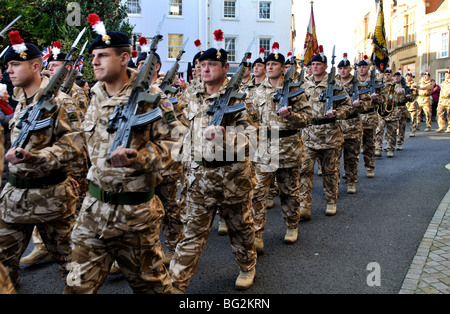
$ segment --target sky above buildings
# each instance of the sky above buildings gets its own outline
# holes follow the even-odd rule
[[[353,51],[354,43],[353,37],[355,27],[372,8],[375,8],[375,0],[314,0],[313,5],[317,36],[319,45],[323,45],[325,53],[328,59],[329,67],[331,63],[331,54],[333,45],[336,45],[336,64],[341,61],[344,53],[348,54],[350,62],[352,63],[358,51]],[[311,12],[311,0],[294,0],[293,13],[295,16],[295,23],[297,35],[294,45],[296,54],[303,51],[306,32],[309,23]]]

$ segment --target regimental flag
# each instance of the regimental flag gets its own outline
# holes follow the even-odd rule
[[[377,68],[380,72],[384,72],[387,68],[389,61],[389,56],[387,46],[385,29],[384,18],[383,6],[383,2],[384,1],[380,0],[380,5],[378,13],[377,21],[374,32],[373,37],[373,50],[372,59],[375,64]]]
[[[48,65],[48,60],[52,53],[52,47],[50,46],[46,48],[45,48],[42,53],[43,61],[43,65],[44,67]]]
[[[313,10],[313,1],[311,1],[311,12],[310,21],[308,25],[307,30],[304,47],[304,51],[303,60],[304,64],[307,64],[315,55],[319,53],[319,49],[318,42],[316,34],[316,29]]]

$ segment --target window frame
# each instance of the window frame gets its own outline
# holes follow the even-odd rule
[[[176,60],[176,56],[177,57],[180,50],[183,46],[184,40],[184,34],[180,34],[170,33],[172,34],[168,34],[168,46],[167,50],[168,54],[168,61],[172,61]],[[174,40],[170,38],[172,37],[170,36],[179,36],[177,42],[178,40],[179,46],[175,46],[171,45],[171,42]],[[172,48],[176,48],[176,51],[172,52],[171,51]],[[171,57],[171,53],[174,53],[174,57]],[[180,40],[181,38],[181,42]]]
[[[227,35],[229,36],[224,36],[224,49],[227,50],[228,60],[229,63],[233,63],[237,62],[237,36],[231,35]],[[234,46],[232,50],[230,45],[230,49],[227,49],[228,45],[228,40],[234,40]],[[234,58],[232,61],[230,58],[232,55]]]
[[[272,0],[260,0],[258,1],[257,14],[257,21],[262,22],[272,22],[274,19],[274,1]],[[261,15],[261,4],[265,4],[263,3],[268,3],[269,5],[269,13],[270,17],[268,18],[262,18]]]
[[[238,0],[223,0],[222,5],[222,19],[227,20],[237,20],[238,18]],[[225,14],[225,3],[227,2],[234,2],[234,17],[226,17]]]
[[[128,0],[126,2],[127,10],[127,14],[133,16],[142,16],[142,4],[141,0]],[[129,9],[130,8],[129,5],[131,1],[137,6],[137,12],[130,12]]]
[[[168,3],[168,12],[167,17],[170,18],[183,18],[183,0],[169,0]],[[172,14],[171,8],[173,7],[175,6],[179,7],[179,13],[181,10],[181,14]]]

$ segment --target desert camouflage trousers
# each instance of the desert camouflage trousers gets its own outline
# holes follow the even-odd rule
[[[407,109],[406,106],[403,106],[395,108],[399,110],[399,120],[398,131],[397,135],[398,135],[397,141],[397,145],[403,145],[404,143],[406,129],[407,121],[409,114]]]
[[[50,254],[52,259],[59,264],[61,275],[65,283],[68,272],[68,264],[70,261],[71,252],[70,239],[71,230],[75,221],[75,216],[73,215],[60,220],[52,221],[39,224],[20,224],[6,223],[0,219],[0,261],[5,266],[9,273],[11,280],[14,284],[19,282],[20,278],[20,269],[19,260],[28,246],[35,225],[44,243],[47,250]]]
[[[399,120],[392,120],[380,119],[378,126],[376,130],[375,141],[375,149],[381,151],[383,144],[383,136],[386,143],[386,150],[390,152],[396,151],[395,150],[397,139],[397,134],[399,126]],[[386,133],[385,131],[386,128]]]
[[[10,279],[7,271],[3,265],[4,264],[0,263],[0,295],[3,294],[16,294],[15,288],[14,287]]]
[[[437,109],[437,120],[439,127],[444,129],[446,125],[445,118],[445,111],[447,114],[447,126],[450,131],[450,106],[445,106],[439,105]]]
[[[431,98],[421,100],[419,96],[418,104],[419,102],[419,108],[417,118],[417,126],[418,130],[420,128],[421,118],[421,112],[423,111],[425,115],[426,126],[431,128],[432,116],[432,105]]]
[[[345,176],[345,180],[347,184],[354,184],[357,182],[358,174],[359,162],[359,158],[361,147],[361,142],[362,136],[360,136],[356,138],[350,138],[344,139],[344,143],[340,148],[341,152],[343,152],[338,155],[343,155],[344,166]]]
[[[364,128],[363,130],[362,143],[362,153],[365,167],[368,171],[371,170],[373,171],[375,168],[375,128]]]
[[[181,221],[181,212],[180,214],[181,206],[177,199],[178,186],[177,183],[178,179],[173,176],[165,176],[162,181],[155,189],[155,195],[157,195],[161,201],[164,207],[165,213],[162,223],[162,228],[165,238],[165,246],[167,251],[174,252],[177,244],[179,242],[183,239],[183,225]]]
[[[184,239],[178,243],[175,253],[170,264],[170,275],[172,280],[172,284],[182,291],[186,290],[192,277],[197,269],[200,257],[209,235],[217,212],[223,217],[227,226],[230,239],[232,252],[241,270],[248,271],[255,267],[257,257],[254,242],[254,232],[253,219],[251,211],[252,206],[251,201],[251,192],[240,202],[234,202],[228,203],[224,201],[214,204],[210,204],[209,199],[214,192],[207,193],[211,195],[204,195],[198,191],[204,191],[205,187],[205,181],[201,180],[194,180],[190,185],[186,191],[186,206],[183,214],[184,232]],[[211,181],[210,186],[211,190],[215,190]],[[208,197],[207,206],[203,200]],[[252,173],[249,170],[249,179]],[[208,178],[203,177],[207,182]]]
[[[317,150],[305,147],[304,160],[301,167],[300,182],[300,207],[303,208],[310,209],[312,201],[313,180],[314,174],[314,167],[316,159],[318,159],[322,166],[322,170],[323,188],[325,197],[327,204],[337,204],[340,175],[340,155],[341,151],[338,147],[331,149]]]
[[[70,265],[70,272],[67,277],[67,281],[64,294],[92,294],[97,292],[109,274],[109,270],[114,260],[118,263],[123,274],[134,293],[138,294],[155,293],[170,293],[171,289],[170,277],[163,263],[164,253],[159,237],[163,212],[162,205],[158,197],[154,197],[147,205],[154,208],[155,222],[152,226],[144,230],[126,231],[109,238],[100,237],[97,232],[91,230],[90,226],[96,225],[94,218],[87,210],[82,210],[72,233],[72,261]],[[100,206],[99,201],[92,206]],[[86,199],[92,198],[88,193]],[[92,212],[96,212],[96,208],[92,208]],[[90,199],[88,203],[94,203]]]
[[[267,213],[267,202],[269,191],[274,180],[276,181],[279,189],[279,194],[283,219],[288,228],[296,228],[300,220],[300,167],[288,168],[280,168],[273,172],[265,172],[255,163],[255,172],[257,180],[252,200],[253,211],[252,209],[256,237],[262,238],[266,223]]]

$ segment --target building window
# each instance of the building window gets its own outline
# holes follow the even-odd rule
[[[437,78],[436,83],[437,85],[441,85],[445,80],[445,76],[446,70],[442,71],[439,71],[437,74]]]
[[[139,0],[128,0],[127,3],[127,13],[130,14],[141,14],[141,1]]]
[[[234,37],[225,37],[225,48],[227,52],[228,56],[228,62],[235,62],[236,60],[236,38]]]
[[[170,0],[169,3],[169,16],[182,16],[182,0]]]
[[[168,37],[168,58],[171,59],[176,59],[180,50],[182,49],[183,45],[183,35],[177,34],[169,34]]]
[[[449,45],[448,36],[448,32],[446,32],[441,34],[441,44],[439,57],[442,58],[446,58],[449,56],[448,49]]]
[[[271,2],[267,1],[260,1],[259,4],[259,19],[268,20],[272,19],[271,18]]]
[[[267,58],[271,51],[271,39],[269,38],[260,38],[259,41],[259,48],[264,48],[265,52],[265,54],[264,58]],[[258,50],[259,52],[259,49]]]
[[[224,1],[224,18],[236,18],[236,2],[235,0],[232,0],[228,1]]]

